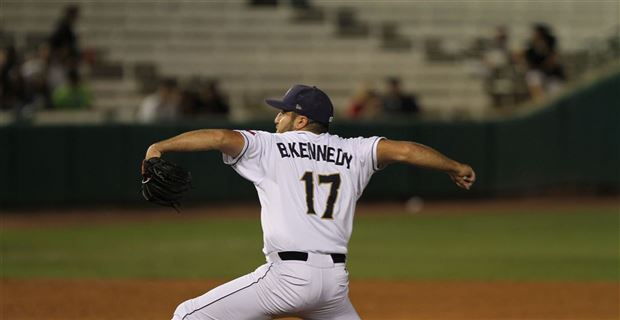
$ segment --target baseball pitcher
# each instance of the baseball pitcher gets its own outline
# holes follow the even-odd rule
[[[374,173],[392,163],[398,162],[446,172],[460,188],[469,189],[475,181],[475,174],[471,167],[452,160],[431,148],[414,142],[389,140],[383,137],[344,138],[328,133],[329,124],[333,118],[333,106],[328,96],[318,88],[302,85],[295,85],[287,91],[282,100],[265,100],[268,104],[280,110],[275,119],[276,133],[259,131],[211,129],[192,131],[151,145],[147,150],[145,159],[158,158],[167,152],[216,150],[222,153],[224,162],[255,185],[261,204],[261,223],[263,232],[266,263],[253,272],[222,285],[201,296],[181,303],[174,312],[173,320],[218,319],[268,319],[291,316],[307,319],[360,319],[348,297],[347,248],[351,233],[356,203]]]

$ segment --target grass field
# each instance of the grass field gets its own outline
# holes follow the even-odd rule
[[[353,279],[476,280],[534,280],[611,281],[619,279],[619,212],[616,206],[595,209],[543,210],[457,214],[434,214],[411,215],[401,212],[357,216],[350,246],[349,270]],[[176,278],[227,278],[239,276],[252,270],[264,261],[261,251],[262,241],[258,217],[242,217],[228,218],[218,216],[164,221],[129,221],[112,224],[86,224],[53,227],[1,228],[1,278],[137,278],[141,279]]]

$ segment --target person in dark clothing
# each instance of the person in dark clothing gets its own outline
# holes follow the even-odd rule
[[[26,93],[23,79],[19,71],[20,61],[16,48],[12,45],[10,45],[0,51],[0,110],[6,110],[21,107],[26,99]]]
[[[49,40],[50,47],[53,55],[69,59],[71,62],[76,63],[78,59],[79,55],[78,39],[74,29],[79,16],[79,7],[75,5],[70,5],[64,8],[64,12]]]
[[[526,76],[526,80],[530,94],[533,99],[539,99],[550,93],[552,94],[559,90],[561,86],[566,79],[566,77],[563,67],[559,61],[557,44],[557,40],[549,27],[544,24],[535,24],[532,29],[532,35],[524,53],[524,58],[527,70]]]
[[[390,77],[386,79],[387,91],[382,99],[383,105],[383,109],[386,114],[396,114],[400,115],[404,114],[413,115],[419,113],[420,109],[414,95],[407,94],[402,92],[400,79],[395,77]]]
[[[218,82],[215,80],[196,80],[182,91],[181,108],[182,115],[191,118],[194,116],[227,116],[230,109],[226,95],[219,90]]]
[[[226,97],[219,88],[218,82],[214,80],[207,82],[202,89],[200,93],[200,99],[202,104],[201,109],[199,112],[200,113],[223,115],[228,115],[229,111],[229,105]]]

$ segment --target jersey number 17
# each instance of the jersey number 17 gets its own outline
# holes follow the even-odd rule
[[[340,185],[341,181],[340,176],[337,172],[336,174],[326,175],[318,175],[319,184],[330,184],[330,190],[329,195],[327,198],[326,208],[321,218],[326,219],[333,219],[333,214],[334,204],[337,198]],[[314,207],[314,183],[313,172],[306,172],[301,179],[305,184],[306,197],[307,207],[307,214],[316,214]]]

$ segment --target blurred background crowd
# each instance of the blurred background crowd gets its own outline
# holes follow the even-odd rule
[[[618,3],[611,1],[590,5],[586,2],[499,2],[477,1],[447,2],[289,1],[156,1],[151,2],[87,1],[62,2],[4,0],[0,12],[0,113],[5,122],[77,118],[85,122],[137,122],[146,123],[214,118],[235,121],[264,119],[273,115],[261,102],[268,97],[279,97],[295,82],[320,86],[333,97],[338,118],[369,121],[392,117],[418,119],[478,119],[512,112],[527,104],[540,103],[561,94],[589,73],[600,71],[618,62],[620,55],[620,30]]]

